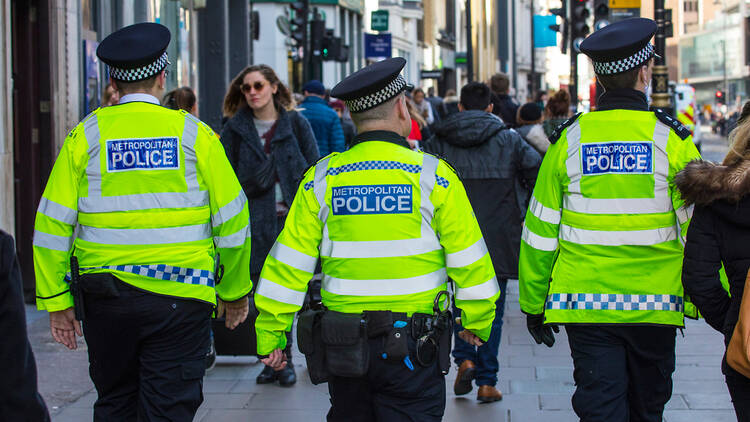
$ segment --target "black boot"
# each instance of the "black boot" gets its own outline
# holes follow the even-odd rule
[[[278,380],[280,385],[284,387],[291,387],[296,383],[297,379],[292,359],[291,348],[288,347],[285,351],[285,353],[287,356],[287,362],[286,367],[277,373]]]
[[[265,366],[262,372],[257,376],[256,381],[257,384],[267,384],[275,382],[277,380],[279,372],[274,371],[271,367]]]

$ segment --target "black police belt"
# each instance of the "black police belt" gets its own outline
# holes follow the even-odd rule
[[[444,292],[440,293],[436,299],[435,311],[433,315],[416,313],[409,317],[404,313],[385,311],[366,311],[361,314],[350,314],[331,311],[324,308],[310,309],[301,313],[298,322],[298,345],[300,350],[306,357],[308,369],[313,384],[326,383],[330,375],[354,378],[366,376],[369,366],[371,339],[383,339],[374,354],[378,358],[404,366],[404,370],[415,370],[415,364],[428,368],[438,360],[442,372],[446,375],[450,367],[450,348],[452,332],[452,317],[449,310],[441,311],[437,305]],[[409,336],[416,342],[415,356],[410,356],[408,342]]]

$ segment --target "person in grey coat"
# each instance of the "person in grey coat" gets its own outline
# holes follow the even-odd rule
[[[294,109],[290,93],[268,65],[255,65],[246,68],[233,79],[224,101],[224,114],[228,119],[221,133],[221,142],[248,200],[251,224],[251,278],[256,286],[263,264],[282,227],[304,172],[320,158],[315,137],[309,122]],[[276,374],[269,366],[258,376],[257,383],[268,383],[278,381],[284,386],[292,385],[297,381],[292,364]],[[291,346],[286,353],[291,359]]]

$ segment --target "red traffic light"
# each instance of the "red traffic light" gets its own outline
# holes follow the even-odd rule
[[[719,98],[723,96],[723,93],[720,91],[716,91],[716,95],[715,93],[716,97],[718,97]]]

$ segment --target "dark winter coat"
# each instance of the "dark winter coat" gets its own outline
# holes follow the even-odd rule
[[[518,261],[521,233],[521,213],[517,199],[516,181],[522,182],[531,193],[541,162],[541,156],[517,134],[496,117],[483,111],[472,110],[457,113],[434,125],[434,136],[423,144],[424,150],[445,158],[457,171],[463,182],[490,254],[497,277],[504,279],[514,279],[518,277]]]
[[[46,406],[37,389],[37,372],[34,356],[27,335],[25,307],[23,301],[23,289],[21,275],[15,251],[13,238],[8,234],[0,230],[0,332],[2,336],[0,343],[0,373],[4,379],[0,383],[0,419],[7,421],[48,421],[49,417]]]
[[[334,152],[340,152],[345,150],[345,139],[341,124],[338,115],[328,104],[324,99],[313,96],[308,96],[300,105],[301,113],[309,122],[314,132],[320,154],[324,156]]]
[[[516,127],[516,118],[519,105],[513,98],[506,94],[498,94],[492,93],[491,99],[493,106],[493,114],[501,118],[506,125],[510,127]]]
[[[682,280],[686,292],[709,324],[724,335],[726,344],[728,344],[737,321],[747,273],[750,266],[750,194],[750,161],[745,161],[737,165],[728,167],[700,161],[690,162],[676,177],[675,182],[687,202],[695,203],[694,213],[688,230],[683,267]],[[723,262],[728,279],[731,299],[720,283],[719,271]],[[734,371],[724,363],[723,368],[725,374]]]
[[[319,153],[313,132],[307,120],[296,111],[280,111],[275,132],[271,142],[271,152],[270,157],[264,152],[261,141],[254,124],[252,110],[244,106],[235,116],[228,120],[221,133],[221,142],[232,166],[248,199],[252,233],[251,264],[251,274],[260,273],[264,261],[281,229],[282,222],[277,218],[275,184],[278,178],[283,198],[287,205],[291,206],[304,171],[318,160]]]

